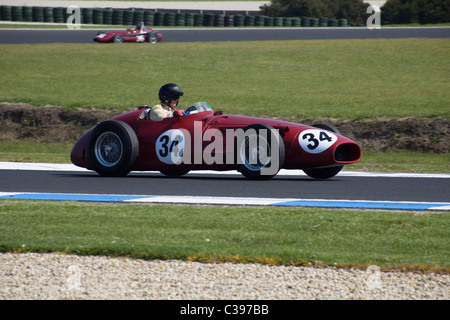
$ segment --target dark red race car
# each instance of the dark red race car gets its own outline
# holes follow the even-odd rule
[[[307,125],[277,120],[242,116],[226,115],[219,111],[214,111],[204,102],[198,102],[187,108],[183,115],[177,114],[173,117],[158,121],[147,120],[148,106],[140,106],[137,110],[118,115],[91,128],[76,142],[71,153],[71,161],[75,165],[95,171],[103,176],[125,176],[131,171],[159,171],[168,176],[181,176],[192,170],[237,170],[249,179],[268,179],[276,175],[280,169],[301,169],[312,178],[325,179],[335,176],[344,165],[359,162],[361,153],[359,145],[353,141],[341,135],[337,129],[325,124]]]
[[[143,23],[136,25],[136,29],[130,29],[119,31],[111,31],[107,32],[101,31],[95,36],[93,40],[97,42],[111,42],[115,43],[132,42],[143,42],[156,43],[162,41],[162,35],[160,32],[144,26]]]

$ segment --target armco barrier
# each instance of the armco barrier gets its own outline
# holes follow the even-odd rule
[[[265,26],[286,27],[344,27],[348,25],[348,19],[329,19],[325,17],[316,18],[308,17],[273,17],[258,15],[255,11],[251,14],[243,14],[239,12],[232,14],[229,12],[207,12],[203,13],[166,11],[160,10],[153,10],[134,8],[124,9],[102,8],[80,8],[81,24],[108,25],[134,25],[141,21],[146,25],[151,26],[197,26],[220,27],[261,27]],[[0,8],[0,21],[56,23],[65,23],[72,13],[67,13],[67,8],[60,7],[20,6],[12,6],[2,5]]]

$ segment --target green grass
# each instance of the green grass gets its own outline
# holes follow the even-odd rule
[[[377,153],[365,152],[363,151],[361,161],[353,165],[347,166],[343,169],[348,170],[374,171],[389,172],[405,172],[450,173],[450,154],[444,154],[426,153],[406,151],[400,152]]]
[[[365,267],[372,264],[387,268],[399,268],[448,270],[450,260],[448,235],[450,216],[444,213],[417,214],[410,212],[395,212],[268,207],[258,208],[147,205],[128,205],[63,202],[43,202],[19,200],[0,200],[0,250],[11,252],[61,252],[90,255],[126,256],[147,259],[179,259],[201,261],[224,261],[295,265],[325,265]]]
[[[0,101],[17,102],[27,102],[36,105],[50,104],[73,108],[79,107],[112,108],[122,111],[132,109],[141,104],[156,104],[158,88],[165,82],[177,82],[185,92],[181,105],[187,105],[196,101],[206,101],[214,108],[228,113],[300,119],[316,117],[330,117],[344,119],[358,119],[382,117],[450,117],[448,105],[450,98],[450,39],[395,39],[385,40],[270,41],[193,43],[125,44],[121,45],[95,44],[0,45],[0,73],[6,75],[0,78]]]
[[[25,162],[61,163],[70,163],[70,153],[73,146],[72,144],[53,143],[37,143],[22,141],[0,141],[0,161]]]

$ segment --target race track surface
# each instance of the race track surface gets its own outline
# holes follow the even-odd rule
[[[0,198],[8,198],[52,200],[173,203],[248,205],[273,205],[296,206],[419,210],[450,210],[450,198],[446,190],[450,190],[450,174],[407,174],[343,171],[332,179],[324,180],[314,180],[298,171],[282,170],[274,179],[267,181],[254,181],[246,179],[235,171],[219,172],[204,171],[200,172],[192,172],[180,178],[170,178],[156,172],[134,172],[123,178],[102,177],[94,172],[70,165],[34,164],[27,164],[0,162]]]
[[[278,40],[314,40],[337,39],[381,39],[416,38],[450,38],[450,28],[443,27],[439,28],[384,28],[371,30],[364,27],[357,28],[231,28],[167,29],[160,30],[163,35],[163,42],[199,42],[222,41],[255,41]],[[93,39],[100,29],[81,29],[77,30],[61,29],[0,29],[0,44],[26,44],[49,43],[93,43]],[[105,32],[111,29],[104,29]]]

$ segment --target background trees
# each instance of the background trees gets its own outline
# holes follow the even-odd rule
[[[368,16],[366,12],[368,5],[363,3],[363,0],[272,0],[270,5],[264,7],[267,15],[278,16],[293,17],[297,16],[299,17],[303,16],[316,18],[323,17],[338,19],[344,18],[354,23],[361,24],[365,23]]]
[[[421,23],[421,24],[434,23],[450,22],[450,0],[388,0],[382,8],[381,18],[383,23],[398,24]]]
[[[266,14],[271,16],[298,17],[304,16],[317,18],[324,17],[335,19],[339,19],[343,18],[354,24],[365,24],[370,14],[366,13],[368,5],[361,0],[272,0],[270,5],[262,7]],[[388,0],[381,9],[381,18],[383,24],[398,24],[421,23],[421,24],[450,22],[450,0]]]

